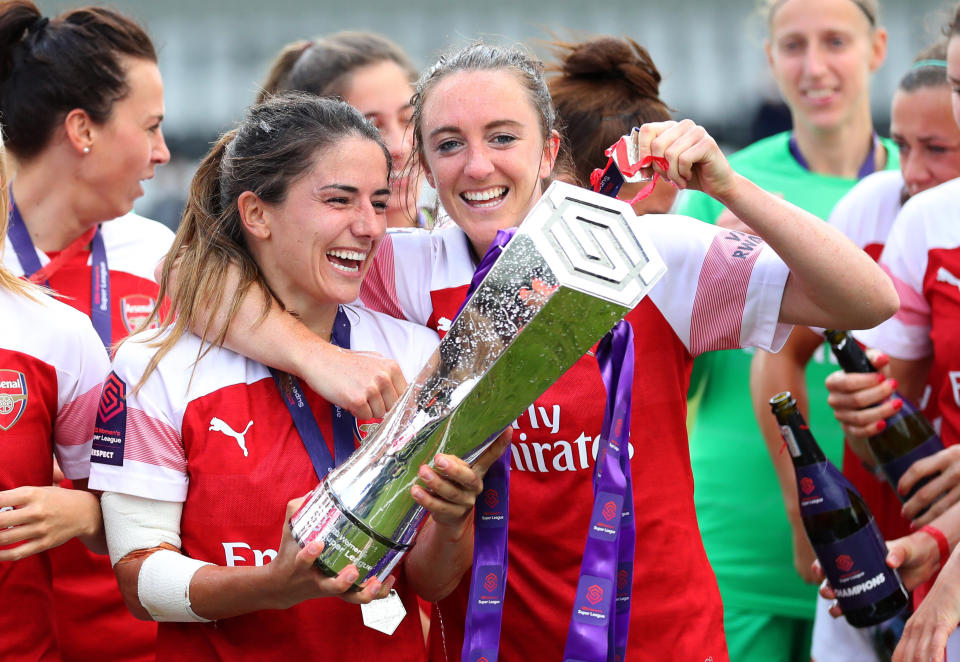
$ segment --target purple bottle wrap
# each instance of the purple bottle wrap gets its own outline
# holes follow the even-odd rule
[[[855,533],[839,541],[829,544],[813,545],[814,550],[843,610],[848,612],[868,606],[891,595],[900,588],[899,575],[885,564],[887,549],[872,517],[866,526]]]
[[[813,515],[828,511],[846,508],[850,506],[850,502],[847,489],[856,491],[846,478],[829,461],[828,462],[796,467],[796,473],[801,516]]]
[[[898,494],[897,486],[901,478],[911,465],[918,460],[943,450],[944,446],[939,436],[935,434],[909,452],[881,466],[881,470],[889,483]],[[904,501],[917,490],[932,479],[932,477],[915,484],[909,495],[900,497]]]

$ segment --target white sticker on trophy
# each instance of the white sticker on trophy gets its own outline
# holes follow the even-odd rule
[[[387,597],[361,605],[361,609],[364,625],[370,628],[391,636],[402,621],[406,614],[406,610],[396,590],[391,590]]]

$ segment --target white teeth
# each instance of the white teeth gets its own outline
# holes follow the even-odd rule
[[[462,195],[468,201],[480,202],[489,200],[503,196],[507,191],[506,187],[494,187],[484,191],[472,192],[463,192]]]
[[[344,259],[362,261],[366,259],[368,253],[338,249],[327,251],[327,255]]]
[[[348,273],[357,273],[359,270],[359,266],[348,267],[348,266],[334,262],[329,263],[336,269]]]

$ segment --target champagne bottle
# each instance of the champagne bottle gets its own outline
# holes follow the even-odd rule
[[[895,616],[908,604],[909,598],[897,572],[885,564],[886,546],[870,511],[853,485],[825,458],[798,409],[795,400],[788,391],[772,397],[770,404],[777,418],[796,472],[800,511],[805,531],[825,573],[837,595],[838,601],[848,622],[855,627],[865,627],[878,624]]]
[[[886,427],[867,440],[867,445],[882,473],[902,502],[906,502],[917,490],[934,477],[929,477],[917,482],[907,495],[901,495],[897,488],[900,478],[915,461],[944,449],[941,440],[925,417],[914,405],[898,393],[894,395],[903,401],[902,409],[886,420]],[[847,331],[825,330],[824,333],[843,371],[854,373],[877,372],[860,346]]]

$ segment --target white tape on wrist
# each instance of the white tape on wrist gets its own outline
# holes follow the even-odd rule
[[[168,502],[112,492],[105,492],[101,497],[101,505],[111,565],[115,565],[121,559],[133,551],[158,547],[163,543],[167,543],[177,548],[181,548],[180,526],[183,504],[178,502]]]
[[[151,554],[142,564],[138,578],[138,596],[141,603],[153,620],[161,622],[210,622],[199,616],[191,609],[189,590],[192,577],[201,567],[211,564],[193,559],[172,551],[164,549]]]

